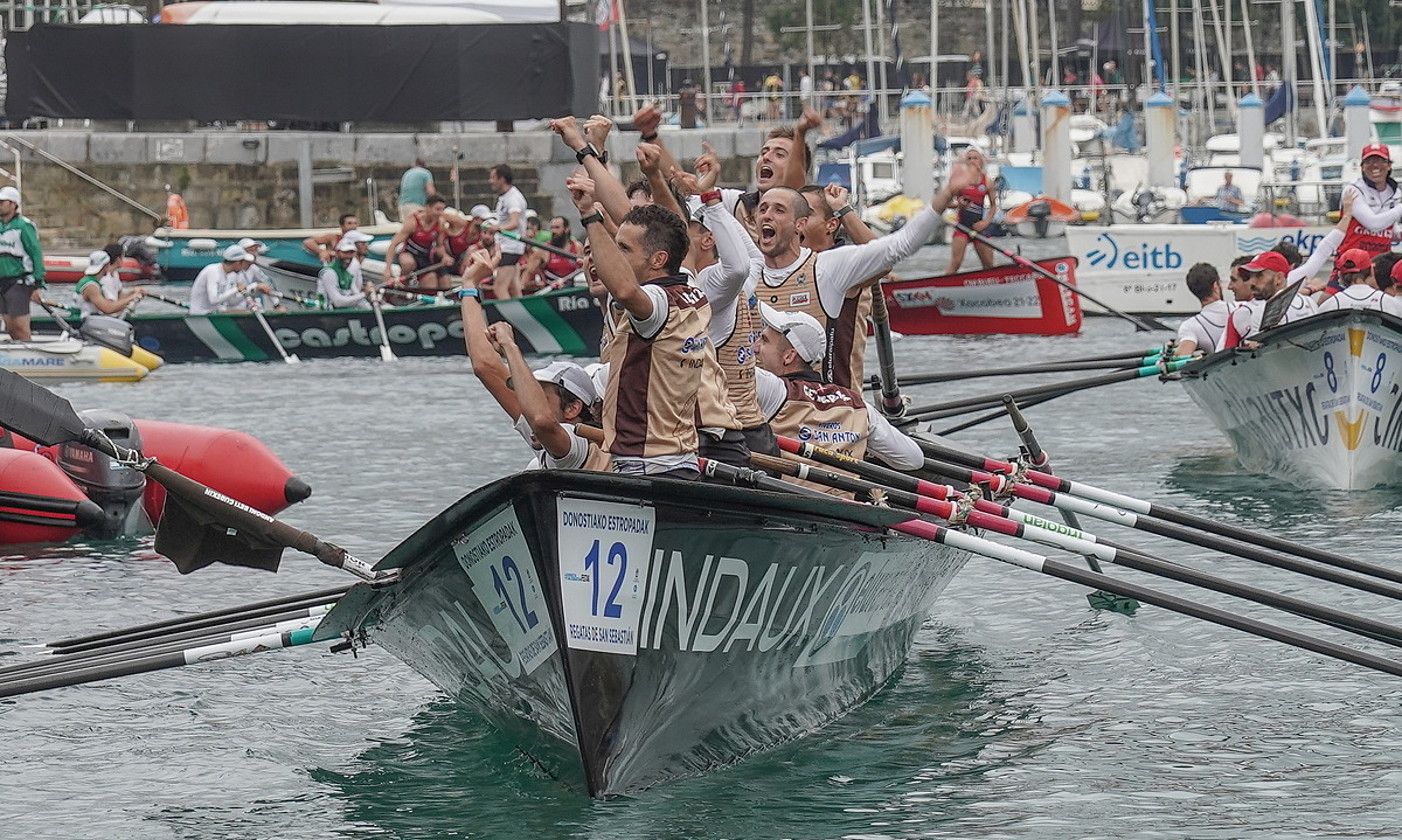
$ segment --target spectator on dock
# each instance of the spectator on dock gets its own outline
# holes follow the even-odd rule
[[[43,258],[36,226],[26,217],[20,214],[20,193],[16,187],[8,186],[0,189],[0,312],[6,332],[12,340],[25,341],[30,340],[30,302],[39,300],[45,284]]]
[[[520,240],[525,238],[527,206],[524,196],[514,184],[514,173],[510,166],[504,163],[491,168],[489,178],[492,189],[499,195],[496,207],[496,215],[499,221],[499,232],[505,234],[497,238],[501,258],[494,283],[495,298],[506,299],[520,297],[522,293],[521,271],[518,266],[527,248]]]
[[[401,177],[399,192],[399,218],[401,222],[426,205],[429,197],[437,194],[432,179],[432,174],[426,167],[425,161],[421,157],[415,159],[413,166],[405,171]]]

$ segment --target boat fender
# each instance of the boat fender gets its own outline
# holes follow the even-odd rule
[[[193,238],[187,241],[187,246],[190,250],[197,251],[214,251],[218,248],[218,244],[216,240],[211,238]]]

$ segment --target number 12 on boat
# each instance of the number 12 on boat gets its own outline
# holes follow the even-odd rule
[[[568,648],[636,655],[638,647],[638,631],[643,605],[644,588],[651,559],[656,516],[653,507],[565,497],[559,502],[559,565],[561,596]]]

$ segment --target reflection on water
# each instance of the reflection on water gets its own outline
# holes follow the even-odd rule
[[[352,770],[313,769],[309,775],[346,803],[346,815],[370,837],[385,831],[396,837],[448,837],[469,829],[483,836],[566,836],[623,838],[753,836],[755,827],[773,823],[780,808],[784,831],[796,836],[830,836],[870,825],[872,813],[896,812],[910,807],[903,789],[940,779],[968,781],[999,766],[1002,756],[1020,755],[1026,745],[989,750],[998,739],[1020,740],[1038,716],[1018,699],[999,695],[978,649],[961,642],[956,632],[932,631],[916,657],[872,701],[813,736],[755,757],[734,767],[615,800],[592,802],[550,778],[478,718],[444,699],[418,710],[404,736],[383,741],[360,753]],[[483,797],[501,807],[481,807]]]
[[[1257,529],[1307,532],[1321,522],[1338,522],[1384,514],[1402,505],[1402,486],[1381,487],[1362,491],[1302,489],[1279,479],[1246,473],[1226,446],[1220,451],[1177,457],[1163,478],[1165,485],[1180,494],[1208,506],[1223,510],[1246,526]]]

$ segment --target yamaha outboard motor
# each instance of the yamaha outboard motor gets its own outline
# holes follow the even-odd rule
[[[128,322],[114,317],[94,314],[85,317],[79,328],[79,333],[88,340],[101,346],[109,348],[125,356],[131,356],[134,339],[134,327]]]
[[[146,480],[144,473],[124,465],[107,455],[81,444],[70,442],[60,446],[57,463],[88,497],[102,508],[103,516],[101,523],[87,530],[89,536],[104,539],[150,532],[151,527],[142,503]],[[86,427],[99,430],[118,446],[139,451],[141,447],[140,434],[132,419],[122,413],[106,410],[90,410],[79,413]]]

